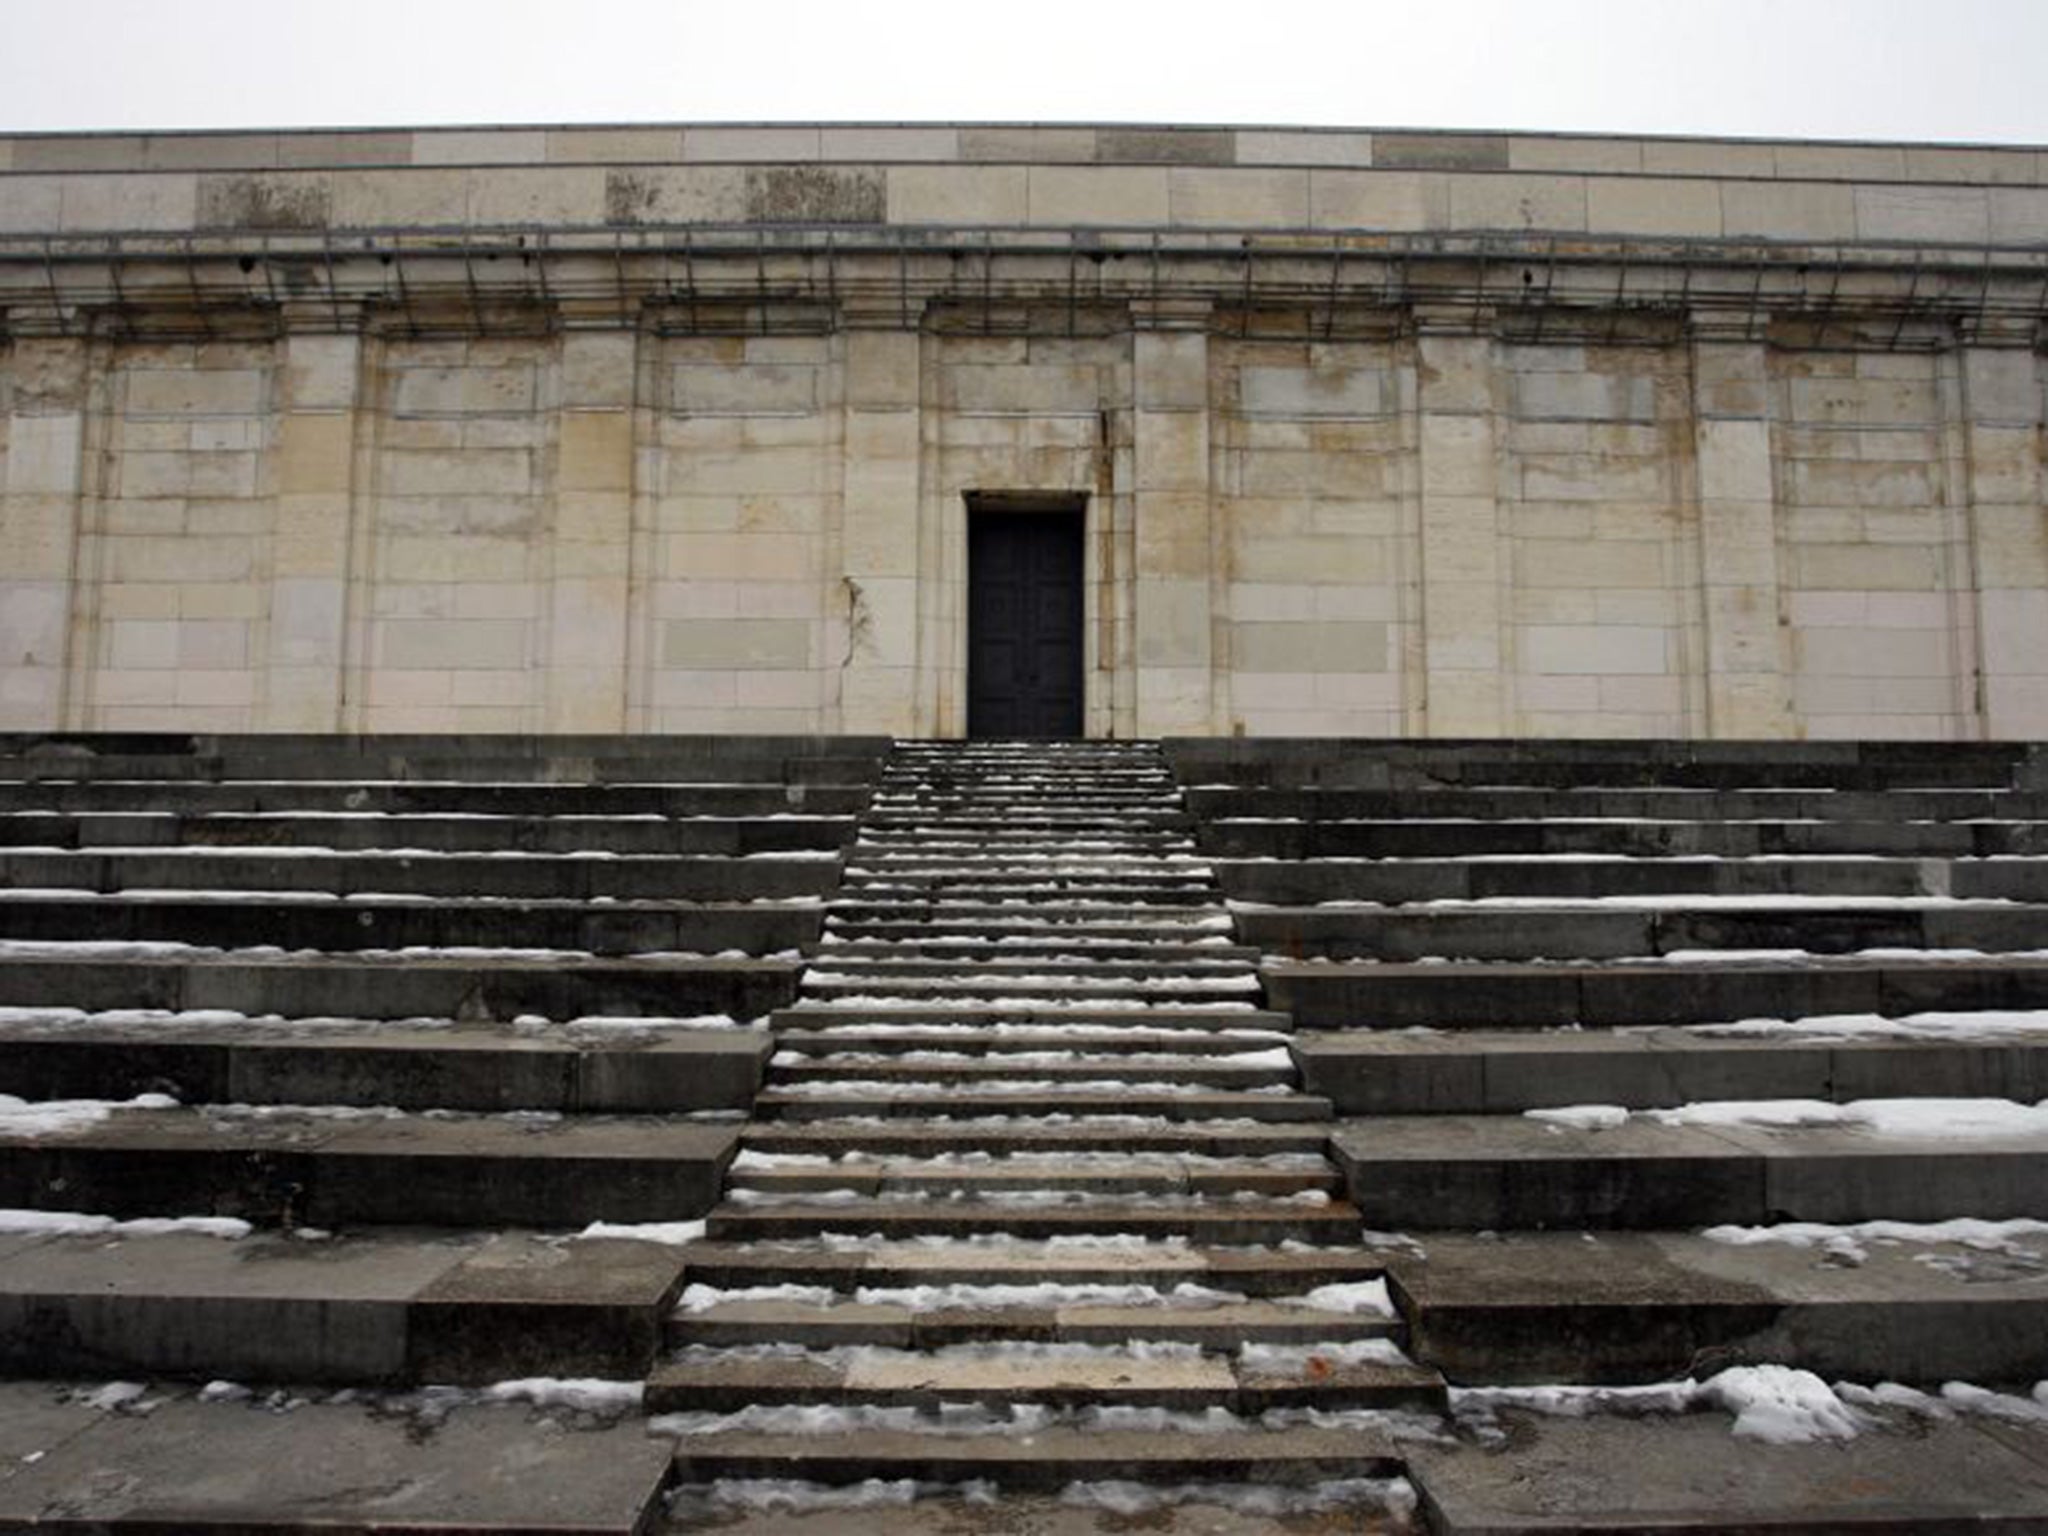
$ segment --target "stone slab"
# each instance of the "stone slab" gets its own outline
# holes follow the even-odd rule
[[[2048,1437],[2029,1431],[2016,1443],[1984,1420],[1902,1423],[1851,1442],[1779,1446],[1733,1437],[1725,1414],[1572,1419],[1503,1414],[1508,1440],[1495,1450],[1416,1448],[1409,1464],[1431,1530],[1446,1536],[1691,1533],[1749,1536],[1796,1531],[1891,1532],[1944,1536],[1990,1531],[2035,1532],[2048,1525]]]
[[[39,1458],[0,1483],[0,1525],[17,1529],[280,1533],[311,1529],[362,1532],[502,1533],[506,1536],[634,1536],[654,1514],[672,1454],[665,1442],[649,1440],[638,1422],[577,1430],[518,1406],[461,1408],[427,1435],[404,1416],[380,1416],[366,1406],[310,1403],[283,1414],[256,1403],[203,1403],[181,1392],[158,1391],[159,1406],[145,1415],[106,1412],[58,1400],[62,1389],[21,1381],[0,1386],[0,1423],[23,1425],[20,1441],[42,1440]]]
[[[1809,1369],[1829,1380],[1895,1380],[1937,1388],[1943,1381],[2033,1382],[2048,1368],[2048,1239],[2022,1238],[1998,1252],[1945,1243],[1861,1240],[1854,1256],[1812,1245],[1719,1242],[1688,1232],[1515,1233],[1482,1237],[1467,1233],[1431,1233],[1419,1248],[1388,1252],[1389,1285],[1413,1331],[1413,1348],[1461,1385],[1564,1382],[1629,1383],[1712,1373],[1727,1366],[1770,1363]]]

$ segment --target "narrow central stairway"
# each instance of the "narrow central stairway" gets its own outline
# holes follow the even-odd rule
[[[777,1053],[705,1241],[692,1246],[669,1358],[650,1381],[648,1407],[680,1441],[679,1474],[694,1483],[778,1477],[834,1485],[873,1477],[1049,1490],[1114,1480],[1229,1494],[1231,1483],[1297,1487],[1303,1500],[1384,1499],[1404,1428],[1429,1426],[1443,1407],[1443,1383],[1402,1354],[1402,1330],[1326,1148],[1331,1105],[1299,1090],[1283,1015],[1262,1010],[1255,952],[1234,945],[1221,893],[1194,849],[1181,797],[1156,747],[1135,744],[902,743],[889,760],[796,1006],[773,1016]]]

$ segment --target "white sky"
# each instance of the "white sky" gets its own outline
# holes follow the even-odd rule
[[[0,0],[0,131],[439,123],[818,120],[1116,121],[1344,124],[2048,143],[2048,0],[1352,0],[1339,4],[1270,0],[951,0],[249,0]]]

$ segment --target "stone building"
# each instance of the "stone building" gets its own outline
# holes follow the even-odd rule
[[[820,125],[21,136],[0,143],[0,728],[244,731],[788,732],[1980,738],[2048,734],[2048,503],[2044,503],[2048,150],[1895,145],[1213,128]]]

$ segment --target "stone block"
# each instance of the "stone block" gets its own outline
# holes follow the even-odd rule
[[[578,411],[563,413],[558,448],[557,486],[563,491],[628,491],[633,488],[633,415],[623,411]]]
[[[546,141],[546,155],[550,163],[655,163],[675,161],[682,157],[682,132],[676,128],[568,128],[549,130]]]
[[[1096,159],[1097,135],[1093,127],[964,127],[959,130],[961,159],[972,162],[1087,163]]]
[[[1232,660],[1236,670],[1247,673],[1380,673],[1388,669],[1388,625],[1381,622],[1310,622],[1238,623],[1232,626]]]
[[[475,669],[521,670],[529,663],[529,625],[517,620],[393,620],[377,626],[376,655],[380,667],[433,671]]]
[[[1169,221],[1176,226],[1236,228],[1305,228],[1309,223],[1309,178],[1307,170],[1280,169],[1204,170],[1177,168],[1169,176]]]
[[[684,365],[669,369],[668,409],[686,415],[802,415],[814,412],[819,406],[820,370],[814,367],[757,365],[737,368]]]
[[[1484,230],[1529,230],[1583,232],[1587,227],[1586,182],[1582,177],[1511,175],[1448,176],[1449,216],[1454,228]]]
[[[392,409],[399,417],[425,417],[491,415],[525,416],[535,411],[538,401],[538,372],[530,363],[510,363],[501,365],[401,367],[396,371]]]
[[[1441,180],[1406,171],[1365,171],[1315,170],[1310,172],[1310,217],[1316,229],[1397,232],[1417,232],[1446,225],[1449,217],[1448,192]]]
[[[1140,577],[1135,583],[1136,660],[1140,668],[1190,669],[1205,666],[1210,650],[1211,626],[1208,582]]]
[[[649,224],[738,223],[747,217],[748,202],[746,174],[741,166],[705,165],[684,167],[608,168],[605,178],[606,221],[622,225]]]
[[[1170,215],[1168,171],[1158,167],[1093,167],[1032,165],[1028,172],[1028,222],[1043,226],[1126,226],[1168,223]]]
[[[693,126],[683,130],[683,158],[696,162],[813,162],[821,157],[821,130],[813,126]]]
[[[1398,389],[1391,370],[1372,368],[1295,368],[1248,366],[1237,369],[1239,409],[1246,415],[1293,419],[1316,418],[1376,418],[1390,414],[1398,406]]]
[[[1993,188],[1988,193],[1992,242],[1999,244],[2036,244],[2048,239],[2048,190]]]
[[[1666,674],[1670,669],[1669,632],[1663,628],[1625,625],[1531,625],[1520,630],[1518,652],[1528,669],[1538,673],[1601,676],[1616,674]]]
[[[1165,128],[1106,126],[1095,129],[1095,160],[1105,164],[1229,165],[1235,152],[1235,137],[1229,130],[1174,127]]]
[[[1503,171],[1509,167],[1509,141],[1505,135],[1472,133],[1380,133],[1373,135],[1373,165],[1380,167],[1439,171],[1450,170]]]
[[[1235,136],[1235,162],[1240,165],[1323,166],[1369,167],[1372,163],[1372,136],[1366,133],[1340,130],[1239,130]]]
[[[1657,380],[1639,375],[1575,372],[1517,371],[1510,374],[1514,410],[1524,419],[1598,422],[1603,424],[1621,422],[1654,423],[1657,419]]]
[[[1719,238],[1723,231],[1720,185],[1712,181],[1644,178],[1628,176],[1598,176],[1586,182],[1586,223],[1590,231],[1605,234],[1657,235],[1684,238]]]
[[[257,413],[265,404],[267,373],[259,369],[214,370],[154,368],[134,368],[124,374],[124,413],[135,418],[227,415],[248,416]]]
[[[1920,185],[1863,185],[1853,188],[1856,236],[1870,240],[1982,245],[1991,239],[1989,194],[1985,189]]]
[[[8,177],[6,198],[0,200],[0,234],[48,233],[62,226],[62,200],[67,178],[56,176],[32,176],[15,174]]]
[[[1509,168],[1524,172],[1582,172],[1619,173],[1632,176],[1643,169],[1641,142],[1636,140],[1564,135],[1520,135],[1511,137],[1509,145]]]
[[[1024,166],[975,168],[933,165],[893,165],[886,171],[886,217],[891,224],[980,225],[1013,226],[1028,221],[1028,173]]]
[[[333,225],[345,228],[454,228],[466,221],[468,206],[468,182],[465,172],[449,170],[352,170],[333,173],[330,214]]]
[[[192,229],[196,222],[198,177],[188,173],[153,175],[98,175],[67,178],[62,185],[60,223],[66,233],[89,233]]]
[[[489,128],[473,130],[443,129],[421,129],[413,132],[412,163],[422,166],[538,165],[548,159],[548,133],[540,129]]]
[[[76,494],[80,483],[82,432],[81,418],[74,414],[13,417],[8,434],[6,457],[0,463],[5,472],[5,486],[10,500],[18,503],[29,497],[67,497]],[[10,507],[9,524],[19,515]]]
[[[1856,239],[1859,230],[1854,188],[1840,184],[1809,182],[1729,181],[1720,186],[1724,234],[1731,238],[1754,237],[1789,240],[1832,241]]]
[[[728,669],[745,671],[804,667],[810,663],[810,625],[800,620],[738,619],[730,620],[670,620],[663,625],[662,646],[663,665],[672,668]]]

